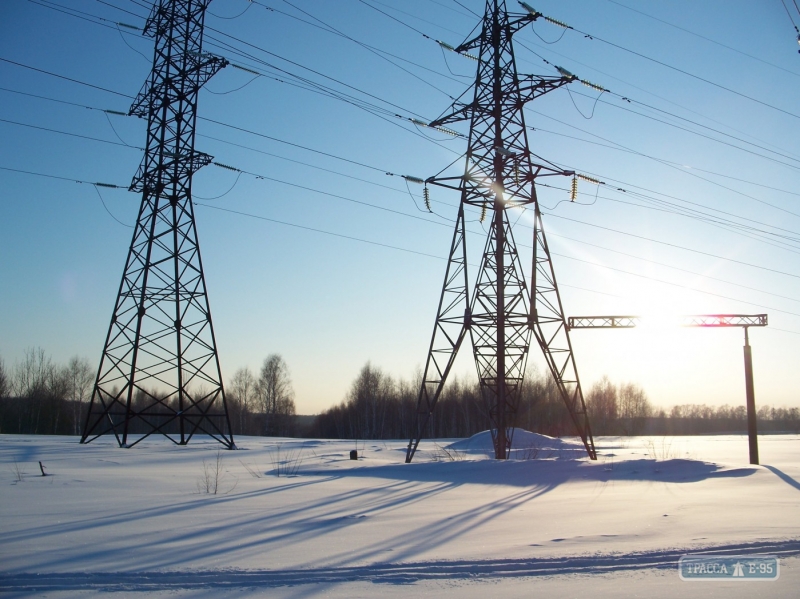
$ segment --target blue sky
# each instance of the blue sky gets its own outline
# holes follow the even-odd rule
[[[443,49],[423,34],[455,46],[470,34],[485,6],[477,0],[346,0],[333,2],[214,0],[207,16],[206,49],[266,75],[256,77],[231,65],[215,76],[200,95],[197,146],[220,162],[265,178],[209,166],[196,175],[194,185],[198,231],[224,376],[243,366],[257,367],[269,353],[282,353],[292,373],[299,413],[315,413],[341,400],[358,371],[368,360],[394,376],[410,379],[425,363],[458,197],[434,187],[432,215],[422,211],[421,189],[385,172],[427,178],[457,159],[467,144],[392,116],[434,119],[472,83],[476,63]],[[638,314],[769,313],[770,327],[752,330],[757,404],[800,405],[800,203],[798,199],[800,58],[792,24],[781,2],[706,1],[635,4],[629,0],[534,1],[536,9],[575,28],[567,31],[542,19],[515,35],[518,72],[554,76],[556,64],[613,92],[602,94],[576,83],[526,106],[532,151],[558,165],[597,177],[605,186],[581,183],[578,203],[565,202],[569,180],[552,180],[538,190],[566,314]],[[140,197],[126,191],[75,183],[74,179],[127,186],[140,162],[146,122],[84,107],[125,112],[149,73],[153,41],[122,25],[143,26],[147,2],[124,0],[7,0],[0,7],[0,167],[58,176],[64,181],[0,169],[0,355],[11,368],[28,347],[40,346],[58,362],[77,354],[98,363]],[[572,339],[584,388],[603,377],[639,383],[657,405],[743,403],[742,331],[654,328],[631,331],[574,331]],[[531,221],[523,214],[514,230],[524,263],[530,263]],[[468,242],[471,261],[477,264],[485,236],[473,213]],[[381,115],[332,97],[318,85],[381,107]],[[459,377],[476,377],[468,346],[456,363]],[[110,90],[104,91],[14,65],[9,60]],[[95,138],[86,139],[34,128],[45,128]],[[543,367],[537,349],[529,362]],[[350,39],[323,30],[332,26]]]

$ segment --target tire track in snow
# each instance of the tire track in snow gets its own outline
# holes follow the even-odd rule
[[[755,542],[686,549],[668,549],[637,553],[571,556],[567,557],[409,562],[396,564],[386,563],[349,567],[281,570],[232,570],[69,573],[21,573],[0,575],[0,592],[29,592],[90,590],[103,592],[230,588],[261,588],[364,581],[389,584],[410,584],[418,581],[435,580],[481,579],[614,573],[622,571],[656,569],[676,569],[679,558],[684,555],[707,553],[719,555],[753,554],[757,553],[788,557],[800,555],[800,538],[791,540]]]

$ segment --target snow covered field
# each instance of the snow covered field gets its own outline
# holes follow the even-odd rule
[[[131,449],[119,449],[111,437],[83,446],[73,437],[0,435],[0,592],[5,596],[81,597],[114,592],[114,597],[346,597],[535,597],[545,593],[553,597],[800,597],[800,437],[792,434],[760,437],[761,466],[749,466],[744,436],[597,438],[599,460],[590,462],[579,445],[517,431],[514,459],[500,463],[487,458],[489,434],[462,441],[423,442],[413,464],[403,464],[406,441],[359,442],[359,461],[347,459],[354,442],[237,437],[240,451],[217,451],[216,443],[202,439],[182,448],[155,437]],[[780,579],[774,582],[683,582],[677,574],[679,556],[696,552],[778,555],[781,559]],[[39,460],[49,476],[41,477]]]

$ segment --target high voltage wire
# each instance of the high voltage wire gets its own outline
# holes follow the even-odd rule
[[[372,109],[377,110],[383,114],[387,114],[390,112],[373,104],[366,103],[362,100],[354,98],[355,97],[344,95],[343,97],[342,93],[337,90],[333,90],[330,88],[304,78],[302,78],[289,72],[264,62],[251,55],[236,49],[228,43],[219,41],[226,45],[228,49],[235,52],[239,52],[241,56],[246,56],[252,59],[262,63],[281,72],[285,73],[290,76],[294,77],[303,82],[307,85],[311,85],[314,89],[309,90],[312,91],[321,91],[325,95],[350,103],[360,108],[372,113],[380,118],[380,115],[374,113]],[[695,131],[692,131],[683,127],[680,127],[672,123],[658,119],[648,115],[634,111],[626,107],[622,106],[618,106],[614,104],[606,102],[601,100],[602,103],[612,106],[619,109],[625,110],[638,115],[644,117],[666,125],[674,127],[689,133],[703,137],[721,144],[741,150],[766,159],[771,160],[779,164],[793,168],[800,168],[800,167],[788,164],[763,155],[753,151],[742,148],[733,144],[727,143],[709,136],[701,134]],[[709,130],[719,134],[753,146],[770,152],[775,154],[789,158],[793,160],[798,160],[790,156],[775,151],[742,139],[701,124],[668,112],[648,105],[644,103],[622,96],[613,92],[608,92],[613,95],[625,101],[632,102],[653,110],[657,111],[670,116]],[[418,30],[404,23],[403,24],[409,27],[416,32],[421,34],[426,38],[430,40],[437,41]],[[250,45],[270,54],[274,56],[279,56],[264,49],[254,45],[243,41],[241,42]],[[585,96],[585,94],[575,91],[576,94]],[[278,79],[277,80],[283,83],[288,83],[288,82]],[[392,16],[391,18],[402,23],[402,22]],[[547,64],[552,64],[546,60],[542,58]],[[367,92],[363,92],[363,90],[357,90],[363,93],[367,94]],[[213,40],[214,38],[210,36],[206,36]],[[228,37],[239,40],[233,36]],[[361,43],[356,40],[355,39],[356,43]],[[388,103],[386,100],[381,100],[383,101]],[[408,131],[408,129],[403,128],[403,129]],[[407,111],[413,113],[414,115],[413,111]],[[269,76],[261,74],[263,76]],[[426,138],[432,141],[430,138]],[[82,13],[85,14],[90,14],[88,13]],[[223,33],[222,33],[224,35],[228,35]],[[212,46],[215,44],[211,44]],[[301,66],[302,68],[306,68]],[[412,131],[412,133],[416,133]],[[103,23],[96,23],[99,24]]]
[[[328,153],[322,152],[303,146],[268,136],[261,134],[239,127],[228,125],[212,119],[203,119],[208,120],[217,124],[232,128],[283,143],[288,143],[294,146],[342,160],[377,171],[383,172],[383,169],[379,169],[375,167],[347,159],[342,158]],[[84,83],[77,80],[72,80],[73,82],[80,83]],[[92,108],[94,107],[83,106],[86,108]],[[44,99],[50,99],[48,98],[41,97]],[[97,87],[89,84],[92,87]],[[69,103],[74,105],[76,103]]]
[[[239,215],[341,238],[433,258],[446,260],[446,258],[419,251],[383,243],[289,222],[199,202],[194,202],[194,204]],[[799,317],[800,313],[793,312],[708,291],[646,275],[554,252],[554,255],[600,268],[617,272],[709,295],[760,307],[771,310]],[[446,226],[440,223],[361,202],[319,190],[267,177],[246,171],[240,171],[264,179],[268,179],[300,188],[369,206],[434,224]],[[94,186],[119,189],[127,189],[122,186],[112,184],[95,182],[0,166],[0,169],[15,172],[72,182],[88,184]],[[704,276],[677,267],[656,263],[666,267]],[[743,287],[745,286],[719,279],[715,280]],[[584,290],[600,293],[604,292],[584,288]],[[609,249],[593,244],[587,244],[604,249]],[[531,245],[519,244],[530,249]],[[776,295],[765,291],[761,292],[770,295]],[[118,219],[111,214],[113,218],[122,224]],[[104,208],[108,209],[103,201]],[[649,262],[653,261],[640,258]],[[221,164],[225,168],[231,168]]]
[[[726,137],[800,163],[800,158],[786,153],[789,151],[771,144],[782,151],[775,150],[698,122],[633,98],[629,96],[625,96],[604,88],[604,92],[622,101],[622,105],[614,104],[598,98],[592,98],[596,102],[616,108],[673,128],[717,142],[793,168],[799,168],[795,165],[790,165],[766,156],[717,139],[657,118],[651,115],[636,111],[625,105],[625,103],[634,104]],[[682,109],[763,143],[769,143],[724,123],[630,83],[562,54],[548,50],[576,63],[586,66],[596,71],[676,106]],[[531,50],[523,43],[517,40],[516,44],[526,49],[538,57],[546,64],[555,69],[555,65]],[[573,90],[572,93],[589,98],[591,97],[586,94]]]
[[[617,105],[600,99],[598,102],[648,119],[692,134],[763,158],[794,169],[799,169],[799,165],[793,165],[742,147],[678,125],[634,110],[623,105]],[[746,144],[796,162],[800,162],[800,158],[770,149],[696,122],[631,99],[630,102],[638,104],[652,110],[660,112],[669,116]],[[585,97],[591,97],[579,91],[571,92]],[[611,95],[620,96],[610,91]]]
[[[386,104],[396,109],[403,110],[419,117],[424,118],[423,116],[408,110],[398,105],[351,85],[306,66],[299,63],[283,57],[266,49],[214,28],[206,25],[206,29],[218,34],[226,37],[278,59],[315,74],[345,87],[351,89],[378,101]]]
[[[51,132],[56,133],[63,134],[99,142],[108,143],[115,145],[121,145],[138,149],[142,151],[142,148],[137,148],[128,144],[120,144],[116,142],[98,139],[87,136],[80,135],[48,128],[35,126],[17,122],[0,119],[0,122],[7,122],[18,125],[40,129]],[[772,235],[776,235],[776,234],[751,227],[747,227],[736,223],[725,223],[718,220],[716,221],[709,221],[707,217],[700,217],[696,214],[689,214],[678,212],[675,213],[680,214],[688,217],[706,221],[712,224],[721,224],[727,227],[733,226],[740,229],[739,234],[743,234],[741,230],[752,230],[758,233],[768,234]],[[624,203],[631,203],[603,196],[603,199]],[[241,131],[245,131],[255,135],[260,135],[254,132],[240,128],[232,127]],[[204,119],[224,126],[228,126],[223,123],[209,119]],[[641,196],[645,199],[655,201],[660,201],[646,196]],[[367,167],[376,170],[382,170],[375,167]],[[361,163],[353,163],[358,164],[361,166],[368,166]],[[755,239],[759,239],[759,238],[748,235],[747,236]],[[262,136],[271,139],[276,139],[269,136]],[[546,187],[553,187],[548,185],[543,185]],[[641,206],[642,205],[636,204],[630,204],[635,205]],[[766,241],[762,240],[760,241],[767,243]],[[621,189],[619,191],[627,191]],[[252,149],[251,147],[246,149]],[[788,249],[787,247],[782,249]],[[777,247],[782,247],[780,246],[774,246]],[[295,143],[291,145],[296,145]],[[342,199],[347,199],[346,197]],[[669,212],[674,212],[673,210]],[[773,243],[769,245],[774,245]],[[331,156],[330,154],[327,155]]]
[[[256,0],[252,3],[261,6],[268,10],[287,17],[350,41],[388,61],[391,64],[416,78],[452,99],[452,96],[424,79],[391,61],[387,59],[385,55],[398,59],[435,74],[453,81],[461,83],[460,80],[445,74],[437,71],[360,41],[337,29],[328,23],[286,0],[285,3],[314,20],[319,24],[314,23],[261,3]]]
[[[234,169],[261,179],[270,180],[294,187],[321,194],[407,217],[438,225],[447,227],[447,224],[404,213],[365,202],[356,200],[328,192],[239,169]],[[713,277],[678,267],[674,267],[663,263],[643,258],[594,244],[586,243],[588,245],[624,255],[705,278],[714,280],[796,302],[800,302],[800,300],[783,296],[759,289]],[[602,268],[606,268],[627,274],[646,278],[684,288],[738,301],[734,298],[720,295],[652,277],[587,261],[561,254],[555,254],[567,258],[583,262]],[[798,316],[799,314],[771,307],[766,308]],[[532,246],[525,244],[518,244],[531,250]],[[578,241],[568,237],[560,236],[574,241]]]
[[[17,64],[19,64],[18,62]],[[108,91],[107,89],[106,91]],[[96,87],[96,86],[95,85],[95,87]],[[101,89],[102,89],[102,88],[101,87]]]
[[[445,257],[439,256],[402,247],[342,234],[298,224],[235,210],[198,202],[194,202],[194,204],[208,208],[265,221],[340,238],[351,240],[377,246],[441,260],[446,260]]]
[[[561,120],[538,111],[529,110],[533,113],[597,138],[614,145],[602,144],[581,138],[554,131],[550,131],[539,127],[530,127],[533,131],[542,132],[624,152],[634,154],[665,165],[675,167],[688,174],[684,169],[689,169],[740,182],[791,195],[800,196],[798,192],[775,187],[726,174],[676,162],[650,155],[634,149]],[[770,203],[748,195],[731,188],[721,186],[724,188],[769,206],[796,216],[800,215]],[[700,177],[701,179],[716,185],[721,185],[711,180]]]
[[[740,229],[740,232],[732,231],[737,234],[741,234],[745,231],[778,237],[783,237],[788,240],[795,242],[800,242],[800,239],[789,237],[781,236],[777,234],[737,223],[725,222],[724,218],[715,220],[707,216],[702,216],[702,213],[696,214],[679,210],[671,210],[654,206],[649,206],[612,198],[605,196],[597,195],[599,199],[645,208],[658,211],[671,213],[714,225],[720,225],[728,229]],[[758,237],[754,237],[750,235],[744,235],[763,242],[769,245],[797,253],[792,246],[786,247],[772,243]],[[624,195],[634,195],[653,202],[659,201],[643,194],[634,194],[622,188],[615,189],[626,194]],[[540,183],[539,186],[558,190],[568,192],[569,188]],[[662,202],[668,206],[675,206],[667,202]]]
[[[800,313],[793,312],[753,302],[747,301],[681,284],[663,280],[658,278],[613,267],[566,255],[553,252],[553,255],[605,269],[688,290],[728,300],[735,301],[794,316],[800,316]],[[239,215],[311,231],[324,234],[362,242],[443,260],[447,258],[426,253],[372,241],[296,224],[235,210],[207,204],[195,203],[210,208],[233,213]]]
[[[23,123],[15,121],[0,118],[0,122],[11,124],[15,125],[44,131],[83,139],[107,144],[125,147],[142,151],[144,151],[144,148],[138,147],[123,143],[93,137],[54,129],[46,127]]]
[[[763,59],[718,41],[675,24],[645,12],[629,6],[615,0],[606,0],[609,2],[633,12],[640,14],[648,18],[685,32],[689,34],[752,59],[795,76],[800,77],[800,73],[795,72]]]
[[[714,132],[736,140],[765,150],[775,154],[780,155],[793,160],[798,160],[798,159],[758,145],[748,141],[717,130],[707,126],[674,114],[664,110],[656,108],[645,103],[626,97],[622,96],[619,94],[605,90],[621,100],[638,104],[645,107],[684,121],[692,124],[696,126],[705,128]],[[401,20],[382,11],[361,0],[360,1],[364,4],[405,26],[426,38],[426,39],[439,42],[430,36],[429,36],[420,30],[409,25]],[[671,123],[666,122],[644,114],[633,111],[624,107],[617,107],[616,105],[605,102],[601,102],[639,115],[667,125],[676,127],[690,133],[698,135],[702,135],[687,129],[679,127]],[[726,143],[707,136],[703,136],[719,143]],[[742,148],[731,144],[724,144],[746,151]],[[769,158],[754,152],[750,152],[756,155],[769,159]],[[787,166],[791,166],[779,161],[775,161],[780,164],[784,164]],[[586,95],[579,92],[572,92],[581,95]],[[547,64],[552,64],[541,57]],[[521,46],[525,47],[524,44]]]
[[[548,52],[561,57],[571,62],[588,68],[595,72],[631,87],[672,105],[736,132],[762,143],[772,145],[784,152],[788,151],[734,127],[729,124],[711,117],[689,107],[648,90],[629,81],[611,74],[565,54],[558,52],[551,48],[541,46],[533,42],[532,44]],[[636,104],[673,117],[715,131],[714,129],[668,111],[654,107],[651,105],[627,96],[623,96],[606,88],[606,92],[625,102]],[[534,51],[522,42],[518,40],[516,44],[527,50],[547,65],[555,69],[555,65]],[[722,134],[738,140],[735,136],[720,132]],[[532,63],[524,59],[520,58],[522,62]],[[754,143],[746,140],[740,140],[746,143]],[[775,152],[767,148],[763,148],[769,151]]]
[[[551,252],[552,255],[602,268],[629,275],[684,289],[746,304],[782,313],[793,316],[800,316],[800,313],[796,313],[765,305],[759,303],[751,302],[700,289],[686,285],[663,280],[659,278],[601,264],[594,262],[555,252]]]
[[[800,162],[800,158],[783,152],[787,150],[778,151],[758,144],[692,120],[621,94],[603,88],[603,93],[607,93],[626,103],[635,104],[670,117],[718,134],[796,162]],[[588,95],[572,89],[571,93],[592,99],[597,103],[604,104],[679,130],[752,154],[794,169],[800,168],[800,166],[786,163],[764,155],[692,130],[658,118],[648,114],[636,111],[624,105],[618,105],[598,98],[592,98]],[[735,128],[671,101],[656,95],[658,98],[744,135],[749,135]],[[521,43],[516,43],[534,54],[547,64],[556,69],[555,65],[534,52]],[[624,81],[622,82],[639,89],[643,89]],[[585,64],[575,60],[570,59],[579,64]],[[769,143],[754,137],[763,143]],[[656,94],[642,90],[651,95]],[[613,79],[621,80],[612,76]]]
[[[265,62],[252,55],[242,51],[229,44],[210,35],[206,35],[207,39],[217,42],[216,47],[222,44],[224,48],[261,63],[318,90],[323,91],[328,95],[359,107],[375,114],[372,109],[377,110],[385,114],[394,114],[388,110],[333,89]],[[326,75],[315,70],[280,56],[265,49],[208,26],[206,28],[244,44],[252,47],[277,58],[326,78],[360,93],[420,117],[423,116],[403,108],[370,93]],[[62,6],[51,2],[46,4],[33,0],[28,1],[63,13],[71,16],[76,17],[98,25],[114,28],[107,25],[73,13],[69,8],[62,10],[55,7]],[[93,18],[103,21],[109,20],[95,15],[89,15]],[[90,14],[78,10],[84,15]],[[214,47],[214,43],[206,45]],[[278,79],[282,83],[288,82]]]
[[[95,139],[95,141],[101,141],[107,143],[115,143],[113,142],[108,142],[105,140],[99,140]],[[402,248],[396,248],[396,247],[392,249],[399,249],[403,251],[409,251]],[[291,226],[298,226],[300,225],[295,225],[288,223],[280,223],[283,224],[288,224]],[[635,273],[626,273],[628,274],[632,274],[635,276],[642,276]],[[323,231],[318,231],[320,232],[328,234],[332,234],[332,233]],[[57,133],[63,133],[65,132],[61,132],[53,130],[51,130]],[[691,288],[680,285],[678,286],[684,287],[688,289],[692,289]],[[307,227],[302,227],[301,225],[301,228],[306,228],[312,230],[314,230]],[[660,282],[664,282],[668,284],[673,284],[671,283],[663,281],[662,281]],[[333,234],[342,237],[347,237],[336,234]],[[595,266],[603,267],[603,265],[597,265]],[[378,245],[385,245],[383,244],[375,244]],[[271,219],[264,219],[267,220],[273,220]],[[272,221],[275,222],[281,222],[279,221]],[[372,243],[368,241],[367,241],[367,243]],[[428,220],[426,219],[420,219],[423,220]],[[726,298],[729,299],[734,299],[732,298]],[[14,123],[17,124],[21,124],[19,123]],[[86,137],[84,136],[79,136],[82,137]],[[91,138],[86,138],[89,139],[93,139]],[[362,241],[366,241],[364,240],[359,240]],[[390,246],[385,246],[388,247],[392,247]],[[413,252],[416,253],[420,253],[418,252]],[[724,296],[719,296],[722,297],[726,297]],[[253,173],[249,173],[247,174],[251,174]],[[83,181],[79,181],[77,182],[81,182]],[[283,182],[281,183],[285,183],[287,182]],[[409,216],[411,215],[407,215],[405,216]],[[261,217],[257,217],[255,218],[259,218]],[[428,222],[432,222],[434,221],[430,221]],[[704,292],[702,293],[706,293],[708,292]],[[97,184],[92,184],[95,185]],[[102,196],[101,199],[102,201]],[[214,208],[216,207],[211,207]],[[621,271],[624,272],[626,271]],[[649,278],[651,277],[646,277]],[[653,279],[656,280],[658,279]],[[711,294],[714,295],[716,294]],[[741,300],[736,300],[739,301]]]
[[[766,271],[798,279],[800,279],[800,274],[792,273],[771,268],[761,265],[751,263],[695,249],[669,242],[663,241],[633,233],[605,226],[555,214],[551,212],[547,212],[549,218],[554,218],[568,221],[607,231],[612,232],[669,247],[703,255],[717,259]]]
[[[567,28],[583,35],[590,40],[595,40],[669,69],[723,90],[735,95],[766,107],[794,118],[800,119],[800,115],[794,113],[725,86],[708,79],[667,63],[630,49],[623,46],[573,27],[567,25]]]
[[[0,166],[1,170],[31,175],[58,180],[61,180],[81,184],[85,184],[107,188],[120,189],[128,190],[128,186],[123,186],[114,184],[99,182],[95,182],[73,178],[31,171]]]
[[[339,91],[293,74],[269,64],[224,42],[219,42],[224,44],[223,49],[264,64],[297,79],[307,86],[300,85],[264,74],[257,70],[245,69],[262,76],[270,78],[282,83],[292,85],[339,100],[363,110],[405,131],[436,145],[449,152],[458,153],[443,145],[438,141],[411,129],[401,126],[396,120],[416,122],[421,120],[401,116],[390,110],[343,93]],[[417,114],[410,110],[399,107],[411,114]],[[214,47],[221,47],[212,43],[207,45]],[[215,38],[208,36],[213,40]]]
[[[195,203],[198,205],[247,217],[266,221],[328,235],[366,243],[442,260],[447,260],[447,258],[396,246],[349,236],[285,221],[212,205],[200,203]],[[739,299],[677,283],[675,283],[647,275],[632,272],[553,252],[553,255],[598,267],[672,286],[708,295],[759,307],[794,316],[800,316],[800,314]],[[791,333],[800,334],[793,331],[786,331]]]
[[[200,117],[204,120],[215,123],[219,125],[232,128],[253,135],[269,139],[283,142],[272,137],[241,127],[237,127],[211,119]],[[382,169],[348,160],[348,162],[352,162],[360,166],[368,168],[372,170],[382,172],[386,172]],[[714,209],[710,209],[710,210],[737,217],[735,218],[745,219],[748,217],[742,217],[723,211]],[[776,235],[776,234],[769,232],[757,229],[754,227],[747,227],[759,232],[771,235]],[[649,200],[663,202],[663,200],[658,200],[654,198],[647,198],[645,195],[644,197]],[[781,227],[777,227],[764,223],[759,223],[778,229]],[[732,223],[738,227],[743,227],[745,226],[738,223]],[[321,153],[326,155],[331,156],[331,154]],[[796,232],[785,230],[789,232],[794,233]],[[296,145],[295,143],[290,145]],[[685,199],[680,201],[686,201]]]
[[[130,95],[115,91],[96,85],[87,83],[61,75],[56,74],[45,70],[33,67],[14,61],[0,57],[0,61],[15,65],[19,67],[35,71],[79,84],[106,92],[130,99],[135,98]]]
[[[103,0],[95,0],[97,3],[105,5],[125,13],[129,14],[129,15],[138,17],[144,20],[148,17],[145,15],[140,15],[131,11],[122,8],[118,6]],[[139,4],[141,6],[150,9],[140,4]],[[135,5],[139,3],[134,2]]]
[[[620,95],[613,92],[608,92],[622,100],[635,103],[650,109],[716,133],[769,152],[796,161],[800,161],[796,158],[759,145],[685,118],[649,105]],[[750,153],[794,169],[799,169],[800,165],[793,165],[721,140],[685,128],[630,109],[626,107],[613,104],[606,102],[602,102],[609,105],[655,121],[684,131],[736,149]],[[409,25],[390,15],[382,13],[428,39],[434,39],[421,31]],[[736,190],[730,190],[741,195],[748,195]],[[361,2],[374,9],[383,12],[365,2]],[[576,91],[577,95],[587,95]]]
[[[716,132],[717,133],[728,136],[743,142],[743,143],[747,143],[774,153],[781,155],[783,155],[779,153],[774,151],[767,148],[762,147],[752,143],[753,142],[747,142],[746,140],[742,140],[739,138],[734,137],[736,136],[731,136],[722,132],[713,129],[690,120],[682,117],[678,117],[677,115],[674,115],[663,110],[652,107],[640,102],[636,101],[636,103],[654,110],[656,110],[665,114],[669,114],[669,115],[674,117],[675,118],[679,118],[683,120],[691,123],[694,125],[706,128]],[[414,28],[411,29],[413,29],[417,32],[426,37],[429,39],[433,39],[426,35],[422,32]],[[632,100],[629,98],[623,98],[617,94],[613,94],[613,92],[611,92],[612,94],[617,96],[625,100],[630,101]],[[357,40],[354,39],[348,36],[345,37],[347,37],[356,43],[363,44]],[[667,123],[663,121],[657,120],[659,119],[653,119],[659,122],[661,122],[668,125],[673,126],[675,126],[670,123]],[[636,113],[635,111],[631,111],[642,116],[644,116],[647,118],[652,118],[647,115],[643,115],[640,113]],[[261,5],[272,10],[276,10],[269,7],[265,6],[267,5]],[[693,131],[686,130],[686,131],[691,133],[698,134],[695,132],[691,132]],[[723,144],[725,142],[720,142],[720,140],[713,140]],[[739,148],[738,146],[732,146],[737,148],[743,150],[743,148]],[[128,11],[124,11],[130,14],[134,14],[136,13],[131,13]],[[109,3],[101,2],[104,4],[108,4]],[[780,163],[782,162],[778,161],[779,163],[784,164],[786,163]],[[760,154],[754,153],[758,156]],[[785,155],[784,155],[786,157],[790,157]],[[82,13],[85,14],[89,14],[87,13]],[[284,13],[282,14],[286,14],[288,13]],[[714,138],[710,138],[708,139],[712,139]],[[122,10],[124,9],[119,9]],[[341,92],[336,92],[339,93]]]
[[[768,295],[793,302],[800,303],[800,298],[795,298],[766,291],[762,288],[752,287],[706,274],[679,267],[662,262],[618,250],[560,234],[551,232],[547,236],[561,238],[576,243],[593,247],[599,249],[663,267],[719,282]]]
[[[313,91],[332,98],[340,100],[366,111],[386,121],[395,126],[400,126],[385,116],[390,114],[393,118],[399,116],[386,109],[379,106],[354,97],[329,87],[299,76],[280,68],[265,62],[252,55],[237,49],[233,46],[220,40],[216,40],[213,36],[207,35],[207,38],[217,42],[219,44],[207,43],[208,46],[215,47],[221,47],[235,53],[249,58],[287,75],[289,77],[297,79],[302,85],[260,73],[258,75],[270,78],[282,83],[293,85],[309,91]],[[72,9],[62,10],[57,9],[52,6],[31,0],[29,1],[46,8],[50,8],[71,16],[80,18],[94,24],[113,29],[115,28],[100,22],[68,12]],[[439,145],[437,141],[419,133],[403,127],[400,128],[404,130]],[[260,49],[267,53],[278,57],[291,63],[292,62],[255,45],[243,41],[241,42]],[[342,84],[368,96],[372,96],[369,92],[365,92],[347,84],[343,83]],[[108,21],[108,20],[101,17],[93,16],[93,18]],[[220,32],[222,34],[237,40],[241,41],[234,37],[224,33]],[[392,103],[385,100],[380,100],[386,103],[392,105]],[[404,120],[411,120],[403,117],[399,117]],[[407,111],[413,114],[417,114],[412,111]],[[449,151],[453,151],[448,148],[443,148]],[[316,73],[313,69],[308,69]],[[322,77],[327,77],[323,73]],[[81,13],[85,15],[90,13]]]

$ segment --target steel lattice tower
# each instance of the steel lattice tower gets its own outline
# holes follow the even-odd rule
[[[129,189],[142,192],[142,200],[94,388],[81,442],[88,442],[106,433],[113,433],[123,448],[139,442],[128,443],[129,433],[162,434],[178,444],[186,444],[196,432],[208,434],[227,447],[234,448],[200,254],[191,197],[192,174],[212,161],[212,156],[194,150],[197,101],[201,86],[226,64],[225,60],[201,52],[205,11],[210,0],[156,0],[143,32],[156,41],[151,75],[128,112],[148,120],[145,157]]]
[[[454,49],[462,54],[477,50],[478,65],[472,102],[454,103],[449,114],[430,123],[433,128],[464,120],[470,123],[464,176],[430,178],[425,182],[459,190],[461,198],[441,296],[417,406],[415,433],[407,448],[406,463],[412,460],[467,331],[470,335],[483,398],[491,421],[496,459],[508,458],[531,337],[533,332],[589,456],[596,460],[596,454],[549,249],[546,240],[534,182],[538,176],[569,175],[575,174],[532,161],[523,112],[523,104],[573,81],[575,76],[547,77],[519,75],[516,70],[512,40],[514,33],[542,15],[533,11],[523,15],[508,15],[504,0],[488,0],[480,34]],[[492,211],[491,224],[476,283],[471,298],[468,285],[465,229],[465,204]],[[507,210],[532,204],[534,217],[532,280],[529,292],[513,235]]]

